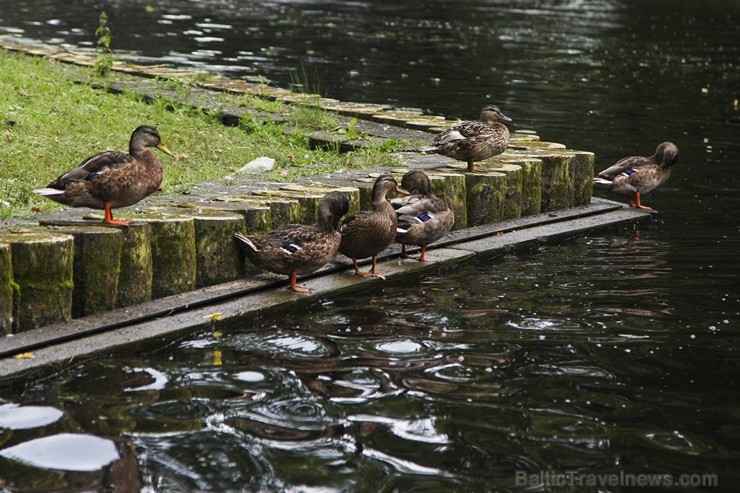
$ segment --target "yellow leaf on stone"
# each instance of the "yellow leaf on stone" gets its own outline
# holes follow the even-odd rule
[[[35,358],[35,356],[33,352],[27,352],[23,353],[20,353],[13,356],[16,359],[31,359]]]
[[[214,320],[212,321],[216,321],[221,320],[223,313],[221,312],[215,312],[215,313],[208,315],[204,316],[204,318]]]

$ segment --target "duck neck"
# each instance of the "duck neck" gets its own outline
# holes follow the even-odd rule
[[[373,195],[372,200],[372,204],[373,210],[377,211],[380,210],[384,210],[388,207],[392,208],[392,207],[386,198],[387,190],[379,189]]]
[[[129,144],[129,154],[134,157],[140,159],[148,156],[146,155],[153,155],[147,148],[147,146],[139,139],[132,137]]]
[[[320,206],[318,213],[318,218],[316,224],[319,230],[324,231],[333,231],[337,229],[338,221],[338,217],[327,207]]]

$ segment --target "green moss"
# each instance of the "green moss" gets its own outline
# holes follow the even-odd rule
[[[494,169],[506,175],[505,184],[505,193],[503,207],[503,220],[520,218],[522,214],[522,186],[523,182],[522,173],[522,167],[517,164],[502,164]]]
[[[11,248],[9,244],[0,244],[0,335],[10,333],[11,329],[13,302],[14,282],[12,278],[12,271]]]
[[[570,184],[570,166],[571,156],[559,153],[553,153],[539,156],[542,161],[542,193],[541,206],[543,211],[549,211],[567,208],[572,205],[572,188]]]
[[[504,216],[504,207],[506,196],[506,190],[507,179],[506,174],[495,172],[466,174],[467,208],[468,226],[473,226],[497,222],[502,220]]]
[[[244,258],[234,237],[235,233],[246,233],[245,220],[240,216],[219,216],[213,217],[203,216],[195,217],[194,222],[196,253],[196,287],[203,287],[234,280],[243,276],[245,267]]]
[[[91,226],[82,226],[78,227],[57,227],[53,230],[74,236],[73,293],[72,316],[77,318],[115,308],[119,279],[121,254],[123,241],[123,233],[117,229]]]
[[[149,224],[143,223],[133,223],[122,230],[123,238],[120,261],[120,269],[118,279],[118,291],[116,299],[116,307],[122,307],[129,306],[151,300],[153,276],[152,263],[151,228]]]
[[[542,197],[542,161],[535,159],[516,161],[522,170],[522,216],[536,214],[541,211]]]
[[[20,232],[1,234],[0,241],[10,244],[13,276],[13,282],[9,283],[12,293],[13,332],[20,332],[57,322],[68,320],[71,316],[73,281],[73,264],[74,254],[73,237],[66,235],[31,230]]]
[[[595,157],[593,153],[589,152],[576,152],[571,162],[573,190],[573,206],[585,205],[591,203],[593,188],[594,164]]]
[[[151,228],[152,267],[153,274],[152,291],[152,298],[155,299],[194,290],[196,286],[196,253],[194,223],[193,218],[173,218],[171,219],[148,220]]]

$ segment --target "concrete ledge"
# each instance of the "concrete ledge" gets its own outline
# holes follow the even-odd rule
[[[240,322],[244,317],[267,311],[283,309],[296,303],[309,303],[323,297],[364,289],[384,281],[377,279],[365,279],[353,275],[349,260],[337,260],[302,281],[314,291],[306,296],[286,290],[287,280],[280,276],[264,275],[209,287],[63,323],[55,324],[0,339],[0,381],[18,379],[53,366],[143,341],[169,337],[185,331],[194,331],[215,324],[226,329],[230,323]],[[391,282],[447,268],[475,258],[499,255],[541,243],[561,240],[590,230],[649,219],[652,215],[607,201],[596,201],[591,204],[556,213],[541,214],[511,221],[454,231],[430,249],[434,264],[398,259],[399,247],[385,251],[379,268]],[[215,313],[221,313],[219,321],[208,317]]]

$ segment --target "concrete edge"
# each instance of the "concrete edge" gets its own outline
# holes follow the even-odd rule
[[[250,315],[277,310],[295,303],[309,303],[330,295],[366,289],[382,281],[378,279],[366,279],[351,275],[350,261],[334,261],[320,271],[301,280],[314,291],[307,295],[293,293],[284,288],[288,281],[273,274],[215,286],[154,301],[137,306],[46,327],[8,337],[0,346],[0,382],[12,381],[57,365],[67,363],[105,351],[110,351],[130,344],[202,329],[212,325],[224,325]],[[539,244],[561,240],[592,230],[649,219],[651,214],[627,208],[609,201],[596,201],[590,206],[584,206],[580,211],[572,210],[559,212],[557,218],[546,214],[526,218],[527,226],[520,219],[455,232],[457,238],[446,238],[429,254],[438,262],[426,263],[399,259],[397,246],[384,253],[379,269],[391,282],[445,268],[458,263],[502,254]],[[216,313],[220,314],[218,321],[208,317]]]

